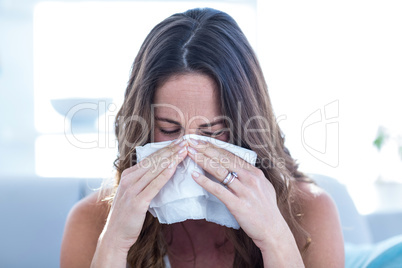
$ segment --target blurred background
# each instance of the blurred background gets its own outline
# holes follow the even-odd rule
[[[235,18],[253,46],[262,66],[277,119],[286,137],[286,145],[304,172],[325,175],[334,178],[346,187],[360,215],[402,213],[402,108],[400,96],[402,89],[402,3],[396,0],[282,1],[246,0],[198,1],[73,1],[0,0],[0,191],[0,249],[7,252],[0,257],[0,267],[21,267],[15,261],[23,254],[37,252],[26,263],[42,264],[48,267],[38,243],[54,245],[50,259],[57,268],[62,230],[68,211],[74,203],[99,185],[100,180],[113,177],[113,164],[117,151],[113,125],[114,117],[121,105],[132,62],[142,42],[152,27],[171,14],[196,7],[212,7],[227,12]]]

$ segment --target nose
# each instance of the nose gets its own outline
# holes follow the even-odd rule
[[[191,128],[186,128],[183,135],[193,134],[197,134],[197,129]]]

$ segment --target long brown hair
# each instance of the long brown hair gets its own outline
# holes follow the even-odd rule
[[[183,13],[174,14],[155,26],[146,38],[133,64],[123,104],[117,115],[115,123],[115,131],[118,142],[119,154],[114,164],[117,170],[115,189],[119,185],[122,171],[129,168],[135,160],[135,147],[151,141],[152,117],[151,105],[157,88],[172,75],[188,73],[198,73],[207,75],[215,81],[219,95],[222,115],[234,122],[230,127],[231,143],[256,151],[258,157],[256,166],[261,169],[266,177],[272,184],[276,192],[278,207],[295,236],[304,237],[308,246],[308,235],[299,223],[300,209],[297,202],[294,184],[296,180],[302,180],[306,177],[297,170],[297,165],[284,146],[284,139],[273,112],[266,84],[259,63],[253,50],[235,21],[226,13],[209,8],[189,10]],[[127,260],[134,267],[164,267],[163,257],[167,251],[167,244],[162,235],[162,226],[148,211],[140,236],[129,252]],[[235,247],[234,267],[263,267],[261,252],[243,230],[228,229],[226,234]],[[251,129],[265,131],[247,131]]]

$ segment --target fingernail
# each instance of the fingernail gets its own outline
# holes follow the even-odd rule
[[[174,166],[176,161],[175,160],[171,163],[170,164],[168,167],[169,169],[173,167]]]
[[[192,175],[193,177],[198,178],[200,174],[198,172],[194,171],[193,170]]]
[[[179,144],[182,140],[182,138],[179,138],[175,140],[174,143],[175,144]]]
[[[179,155],[186,151],[187,148],[185,147],[181,149],[181,151],[180,149],[178,153]]]
[[[184,147],[182,146],[186,145],[186,140],[183,140],[179,145],[180,147]]]
[[[190,142],[194,145],[198,145],[198,141],[192,138],[190,138]]]
[[[196,150],[190,147],[188,147],[188,150],[190,154],[194,155],[198,152]]]

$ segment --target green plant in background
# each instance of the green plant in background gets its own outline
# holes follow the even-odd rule
[[[389,133],[384,126],[380,126],[378,130],[377,135],[374,141],[373,140],[373,145],[379,150],[377,151],[381,151],[381,149],[387,141],[391,140],[395,140],[396,143],[398,147],[398,153],[401,160],[402,160],[402,136],[396,135],[398,136],[394,136]]]

